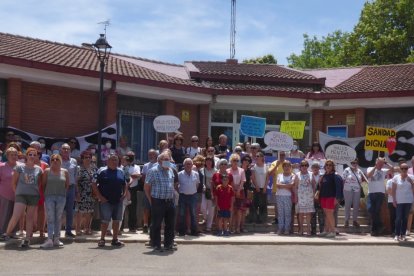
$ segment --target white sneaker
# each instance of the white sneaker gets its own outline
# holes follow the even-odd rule
[[[400,237],[400,241],[407,241],[407,239],[405,235],[403,235]]]
[[[53,245],[56,246],[62,247],[65,245],[58,239],[60,238],[54,238]]]
[[[319,234],[320,237],[324,237],[328,235],[330,233],[326,232],[323,232]]]
[[[399,237],[397,236],[395,236],[394,239],[394,241],[399,241]]]
[[[40,248],[51,248],[53,247],[53,243],[52,239],[47,239],[44,243],[40,245]]]
[[[331,232],[327,234],[326,237],[327,238],[336,238],[336,233],[335,232]]]

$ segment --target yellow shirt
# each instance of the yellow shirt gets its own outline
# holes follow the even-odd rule
[[[276,193],[277,189],[276,182],[277,184],[277,175],[284,172],[283,171],[282,163],[280,163],[274,172],[271,176],[273,177],[272,181],[273,181],[272,189],[272,193]],[[269,168],[269,171],[273,169],[276,165],[278,161],[277,160],[273,162],[272,162]]]

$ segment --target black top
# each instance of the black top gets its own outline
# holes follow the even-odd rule
[[[342,178],[334,173],[329,173],[331,174],[325,174],[321,177],[320,190],[320,198],[325,198],[334,197],[338,199],[342,199]]]

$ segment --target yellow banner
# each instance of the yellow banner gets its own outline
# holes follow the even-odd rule
[[[281,123],[280,132],[285,133],[289,135],[294,139],[303,139],[304,132],[306,121],[282,121]]]
[[[374,150],[378,151],[389,152],[389,144],[387,148],[387,140],[391,137],[395,137],[397,132],[393,129],[376,127],[371,126],[367,126],[366,129],[365,142],[364,149],[367,150]]]

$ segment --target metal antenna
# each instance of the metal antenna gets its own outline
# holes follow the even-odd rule
[[[107,26],[111,25],[110,24],[110,19],[105,20],[107,21],[98,22],[97,24],[102,24],[104,25],[104,29],[105,37],[106,37]]]
[[[230,59],[234,59],[235,55],[235,44],[236,26],[236,0],[231,0],[231,17],[230,36]]]

